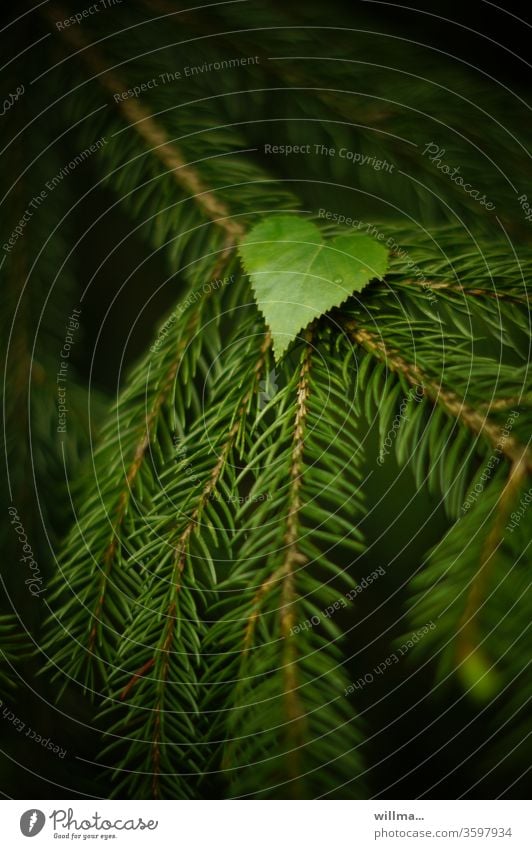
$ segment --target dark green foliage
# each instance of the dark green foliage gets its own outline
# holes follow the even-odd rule
[[[396,621],[377,619],[389,652],[433,624],[411,647],[404,666],[423,676],[427,701],[437,705],[457,691],[473,711],[489,713],[485,758],[511,750],[515,775],[526,760],[529,588],[531,407],[529,295],[532,249],[511,185],[530,180],[525,135],[508,96],[491,91],[483,79],[424,56],[415,78],[404,46],[387,43],[376,55],[372,32],[339,32],[332,45],[317,41],[313,12],[273,12],[267,4],[255,6],[252,27],[231,4],[174,16],[161,1],[149,0],[95,15],[88,26],[55,29],[63,10],[47,4],[38,27],[52,35],[46,81],[45,130],[24,148],[30,185],[19,198],[10,175],[24,170],[6,158],[1,181],[10,215],[1,228],[7,239],[29,198],[62,166],[58,139],[67,136],[69,157],[103,139],[86,164],[87,198],[104,196],[113,214],[127,216],[132,240],[142,239],[146,262],[160,253],[167,277],[161,284],[172,303],[144,355],[121,371],[104,416],[81,367],[70,369],[67,438],[58,440],[55,374],[67,314],[84,297],[85,272],[70,255],[67,219],[84,199],[59,188],[0,270],[11,309],[1,328],[9,348],[12,318],[31,264],[30,299],[23,296],[6,370],[19,369],[6,388],[7,457],[13,500],[29,535],[46,553],[50,578],[36,629],[42,678],[72,714],[98,729],[103,745],[91,758],[105,777],[103,795],[167,798],[362,798],[373,794],[369,708],[360,682],[372,667],[363,651],[372,640],[358,591],[374,552],[367,519],[380,507],[367,498],[371,476],[388,464],[414,483],[446,531],[408,570],[394,565],[396,554],[390,542],[388,572],[377,582],[383,598],[400,593]],[[362,231],[389,251],[387,273],[351,296],[304,328],[277,363],[271,335],[239,257],[239,244],[255,223],[287,211],[317,226],[324,240]],[[307,144],[359,151],[393,164],[393,170],[356,166],[338,155],[285,156],[265,153],[265,138],[274,145]],[[261,61],[148,88],[139,96],[114,96],[178,68],[257,54]],[[422,153],[433,140],[494,203],[501,223]],[[1,692],[11,686],[8,666],[27,657],[11,617],[1,617]],[[7,567],[4,584],[11,599],[20,583]],[[30,508],[35,481],[44,511]],[[7,525],[12,561],[18,540]],[[378,515],[384,534],[393,517]],[[341,226],[347,215],[361,226]],[[89,242],[96,219],[85,224]],[[101,260],[110,263],[118,243]]]

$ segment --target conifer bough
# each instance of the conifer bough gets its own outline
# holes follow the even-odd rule
[[[505,748],[522,758],[529,696],[529,519],[521,509],[531,486],[528,282],[532,255],[520,208],[508,187],[531,173],[525,144],[510,125],[513,109],[495,91],[451,67],[404,70],[405,46],[384,44],[388,73],[377,60],[371,33],[342,32],[323,56],[315,55],[316,27],[307,23],[276,26],[268,7],[257,7],[256,28],[235,21],[236,9],[224,3],[209,13],[151,1],[93,14],[82,28],[65,7],[48,3],[41,11],[61,58],[47,72],[56,117],[72,128],[80,150],[105,137],[94,167],[149,249],[163,254],[179,296],[141,360],[131,370],[75,483],[79,494],[48,594],[43,649],[61,694],[81,694],[104,738],[97,762],[113,780],[113,794],[136,798],[256,797],[365,797],[373,793],[368,702],[354,682],[375,678],[364,657],[358,584],[368,573],[368,517],[376,508],[369,495],[380,446],[389,437],[396,476],[411,476],[446,528],[411,572],[400,575],[405,601],[397,621],[383,622],[391,657],[395,647],[408,646],[407,663],[427,677],[427,701],[457,691],[488,717],[484,755],[496,759]],[[420,151],[437,128],[441,145],[496,202],[498,218],[450,181]],[[184,67],[221,67],[231,74],[224,80],[206,72],[151,86],[146,83]],[[374,582],[394,593],[392,550],[389,565]],[[358,152],[359,159],[324,155],[320,149]],[[268,152],[258,141],[261,132],[271,134]],[[392,162],[394,170],[375,170],[376,162]]]

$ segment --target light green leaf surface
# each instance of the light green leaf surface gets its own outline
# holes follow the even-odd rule
[[[250,277],[258,305],[272,333],[275,355],[278,360],[299,332],[314,319],[334,307],[339,306],[355,291],[359,292],[373,279],[383,277],[388,263],[388,252],[383,245],[366,235],[359,233],[348,233],[336,237],[328,243],[324,243],[320,232],[315,224],[296,215],[279,215],[266,218],[253,228],[241,242],[240,253],[245,270]]]

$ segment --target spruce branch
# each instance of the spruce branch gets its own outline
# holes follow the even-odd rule
[[[284,684],[284,696],[286,703],[287,728],[285,730],[289,752],[287,774],[294,783],[293,788],[294,794],[298,796],[298,784],[301,774],[300,751],[306,739],[305,711],[300,699],[299,692],[300,681],[298,667],[298,655],[292,629],[296,623],[296,567],[302,568],[306,563],[306,559],[299,550],[298,542],[300,531],[299,516],[301,505],[302,467],[309,392],[309,375],[312,353],[312,334],[308,331],[305,336],[306,345],[297,388],[297,406],[295,418],[289,489],[289,509],[284,543],[285,547],[285,558],[281,571],[283,578],[281,595],[280,622],[280,632],[285,644],[282,657]]]
[[[414,278],[401,281],[401,286],[415,286],[432,289],[436,291],[441,290],[448,292],[454,292],[468,297],[499,300],[530,307],[530,298],[528,293],[520,294],[478,287],[466,286],[448,281],[438,281],[424,280],[422,283],[419,279]]]
[[[293,791],[297,798],[301,776],[300,749],[305,743],[305,711],[299,696],[298,660],[293,628],[296,623],[297,596],[295,587],[297,569],[306,565],[307,559],[299,550],[299,513],[301,506],[300,492],[303,470],[302,466],[309,386],[308,378],[312,354],[312,334],[308,330],[305,336],[305,345],[297,388],[297,403],[294,426],[288,497],[288,510],[284,540],[284,559],[281,565],[263,581],[252,602],[252,611],[246,622],[242,653],[242,680],[246,679],[246,663],[254,642],[256,625],[261,615],[261,606],[269,592],[276,586],[281,586],[279,618],[281,638],[284,642],[281,659],[283,699],[285,703],[286,723],[283,728],[288,764],[287,774],[292,784]],[[233,764],[232,743],[228,743],[222,766],[230,770]]]
[[[138,607],[124,633],[117,666],[111,681],[111,703],[103,714],[112,718],[110,732],[112,741],[103,754],[121,748],[124,734],[132,738],[132,745],[126,756],[128,766],[119,787],[149,787],[152,796],[189,796],[186,778],[173,758],[172,745],[179,746],[200,773],[208,752],[199,735],[198,720],[196,668],[199,658],[204,592],[213,593],[214,566],[200,567],[208,548],[220,534],[229,546],[230,528],[223,530],[220,521],[218,491],[227,470],[227,464],[245,429],[248,407],[257,387],[272,342],[268,333],[262,339],[255,361],[245,358],[245,377],[234,388],[228,389],[234,374],[234,359],[240,352],[240,342],[224,362],[224,377],[217,386],[208,414],[212,427],[187,434],[183,442],[183,450],[192,451],[187,460],[199,470],[189,484],[184,477],[166,474],[161,480],[165,488],[156,496],[152,511],[147,514],[140,554],[149,561],[155,578],[147,578],[140,590]],[[161,563],[158,553],[161,534],[168,550]],[[201,455],[205,443],[212,454],[211,439],[216,443],[215,457]],[[176,520],[173,504],[177,501],[184,505]],[[147,660],[145,654],[151,647],[152,655]],[[252,334],[249,338],[254,348],[256,344]]]
[[[521,490],[529,470],[524,455],[511,464],[508,475],[504,483],[496,506],[495,515],[491,521],[491,527],[482,547],[478,569],[470,584],[462,619],[459,625],[459,635],[457,641],[457,660],[459,664],[470,661],[472,656],[479,651],[478,645],[482,642],[478,626],[477,615],[490,592],[494,560],[503,541],[510,514],[516,502],[517,493]]]
[[[238,437],[250,398],[254,392],[264,365],[266,354],[271,345],[271,336],[267,332],[255,369],[255,377],[250,388],[246,391],[242,399],[234,421],[228,433],[217,461],[213,468],[187,524],[176,543],[174,553],[174,574],[171,583],[178,588],[185,563],[190,537],[194,530],[200,526],[201,515],[206,505],[213,495],[215,489],[228,457]],[[133,686],[136,680],[148,672],[155,663],[155,658],[150,658],[133,676],[121,693],[121,699],[125,698]],[[175,603],[173,600],[167,613],[168,618],[175,621]],[[163,641],[166,646],[167,638]]]
[[[254,476],[249,498],[239,509],[238,528],[233,547],[236,557],[232,572],[219,584],[219,600],[209,611],[214,621],[205,638],[205,712],[222,703],[209,730],[214,756],[220,748],[219,757],[232,796],[291,794],[299,798],[331,789],[330,774],[345,783],[343,793],[358,795],[360,769],[358,723],[343,695],[347,686],[338,648],[341,633],[331,622],[300,637],[301,624],[338,597],[339,585],[353,586],[349,574],[340,565],[346,552],[351,558],[362,550],[361,539],[352,515],[361,509],[358,494],[344,487],[341,469],[358,476],[357,459],[361,451],[344,428],[338,436],[338,423],[346,420],[345,390],[337,376],[326,373],[319,359],[314,363],[307,332],[297,372],[282,365],[286,385],[265,410],[276,411],[274,420],[264,418],[255,425],[256,437],[241,477]],[[335,458],[333,478],[328,483],[321,467],[325,441]],[[269,498],[258,501],[259,493],[269,492]]]
[[[149,151],[159,158],[162,163],[173,175],[176,181],[197,203],[208,218],[224,231],[227,237],[229,246],[245,232],[243,226],[232,219],[228,208],[208,189],[195,169],[188,163],[175,143],[169,139],[165,131],[136,99],[119,100],[116,107],[132,129],[141,136]],[[108,62],[98,49],[85,40],[79,28],[72,27],[61,30],[61,37],[80,54],[81,58],[109,94],[123,91],[127,89],[125,82],[114,72],[108,69]],[[65,10],[54,3],[46,6],[44,12],[52,22],[67,16]]]
[[[101,621],[101,615],[105,600],[105,593],[115,559],[123,522],[128,508],[137,476],[153,438],[153,432],[157,424],[158,417],[173,388],[177,373],[185,351],[196,332],[201,313],[198,308],[190,317],[183,334],[178,341],[174,358],[171,361],[160,387],[155,394],[151,408],[140,430],[133,457],[125,477],[124,487],[117,497],[116,513],[109,542],[102,556],[102,573],[99,596],[91,618],[88,648],[90,655],[94,652],[96,638]]]
[[[320,58],[311,12],[284,10],[281,28],[267,3],[258,2],[254,28],[242,21],[240,4],[182,12],[162,0],[120,8],[120,28],[111,33],[101,15],[56,33],[69,58],[50,71],[47,81],[66,127],[104,93],[115,106],[96,112],[93,125],[75,127],[81,140],[100,132],[108,140],[94,164],[100,182],[111,190],[155,250],[163,250],[183,292],[148,352],[131,371],[103,430],[93,461],[81,476],[74,525],[65,543],[52,589],[45,644],[52,672],[65,683],[78,682],[100,701],[105,747],[100,756],[116,778],[115,796],[189,799],[220,792],[229,797],[356,797],[363,794],[360,705],[349,678],[367,671],[358,667],[360,616],[351,601],[366,545],[359,526],[368,514],[366,419],[378,408],[381,443],[398,408],[407,412],[393,436],[399,469],[411,464],[422,492],[442,491],[451,529],[422,562],[408,594],[409,614],[414,625],[437,624],[411,656],[438,657],[437,681],[442,688],[457,676],[505,722],[510,714],[522,719],[530,692],[523,635],[529,626],[524,559],[530,540],[524,517],[524,491],[531,468],[528,292],[532,251],[493,237],[494,220],[422,152],[433,132],[472,184],[488,184],[502,220],[519,233],[524,218],[494,150],[522,180],[529,172],[528,158],[506,100],[495,98],[492,115],[482,107],[483,86],[459,76],[455,94],[443,85],[448,69],[405,74],[394,48],[378,63],[370,32],[358,34],[356,59],[347,52],[354,34],[340,35],[327,58]],[[275,368],[275,392],[257,392],[261,377],[269,378],[273,361],[270,336],[234,250],[259,217],[303,209],[327,235],[346,211],[375,239],[392,241],[388,273],[319,318]],[[116,97],[174,67],[225,55],[230,48],[240,55],[270,56],[229,77],[228,91],[221,93],[214,74],[198,73],[185,87],[155,84],[138,97]],[[388,170],[352,167],[338,155],[291,159],[265,154],[263,125],[279,134],[275,142],[367,152],[374,165],[389,157]],[[474,505],[465,509],[464,493],[489,451],[499,465]],[[160,39],[160,22],[146,21],[146,9],[191,27],[173,44]],[[454,209],[472,229],[442,225]],[[69,14],[55,2],[44,11],[49,22]],[[373,223],[373,202],[381,202],[390,220]],[[510,436],[502,419],[516,408],[520,417]],[[337,620],[323,613],[340,602],[345,609]],[[391,219],[398,209],[419,226]],[[34,378],[49,384],[40,360]],[[216,279],[234,270],[228,286]],[[354,277],[354,265],[343,276],[345,284]]]
[[[255,390],[264,366],[266,355],[271,345],[271,336],[267,333],[260,349],[260,356],[254,368],[254,374],[250,388],[246,390],[236,413],[235,419],[228,433],[217,461],[203,489],[186,527],[181,533],[175,548],[174,557],[174,570],[171,582],[177,594],[181,586],[182,575],[186,566],[186,559],[190,536],[199,525],[202,513],[215,490],[229,455],[235,444],[252,394]],[[162,651],[164,659],[161,681],[164,683],[168,677],[169,665],[168,659],[170,648],[174,641],[177,618],[177,605],[174,597],[166,614],[167,622]],[[163,701],[161,697],[155,707],[153,750],[153,790],[155,797],[159,796],[160,750],[161,712],[163,708]],[[157,660],[153,658],[154,666]]]
[[[526,467],[518,462],[508,471],[500,469],[473,506],[455,522],[439,543],[428,553],[426,561],[411,582],[410,617],[415,625],[430,620],[437,624],[435,630],[418,645],[413,653],[419,662],[423,657],[437,660],[436,675],[442,688],[457,677],[470,698],[480,704],[492,703],[496,708],[495,722],[499,722],[504,736],[512,736],[503,718],[523,713],[530,696],[526,681],[529,659],[527,636],[530,627],[528,601],[530,583],[525,562],[532,540],[530,524],[522,521],[515,530],[509,519],[525,493]],[[521,735],[518,744],[522,747],[526,739]]]
[[[476,435],[482,436],[494,449],[501,444],[501,450],[511,463],[523,463],[527,473],[532,472],[532,456],[528,448],[522,445],[513,436],[503,437],[502,428],[491,421],[486,414],[482,414],[468,405],[457,395],[429,377],[416,365],[409,363],[397,352],[391,349],[374,333],[357,325],[355,321],[345,321],[345,327],[353,340],[384,363],[394,372],[403,376],[412,387],[421,387],[424,393],[435,403],[441,405],[449,415],[459,420]]]
[[[78,647],[74,655],[65,644],[52,652],[52,663],[57,667],[62,666],[75,681],[82,672],[81,681],[92,691],[99,682],[106,682],[112,653],[128,615],[128,597],[136,597],[139,587],[139,565],[127,562],[136,546],[129,538],[137,521],[142,524],[145,511],[157,489],[158,474],[165,458],[175,453],[171,434],[183,429],[189,407],[199,401],[190,392],[185,398],[178,377],[179,370],[196,369],[204,344],[198,329],[202,317],[212,314],[212,302],[209,292],[193,309],[183,310],[179,319],[173,314],[163,324],[155,351],[150,351],[133,372],[128,387],[119,399],[101,436],[101,441],[94,458],[92,475],[94,482],[90,496],[81,506],[77,521],[66,543],[64,560],[51,597],[53,616],[56,605],[67,606],[68,616],[60,618],[62,625]],[[89,628],[84,614],[89,611]]]
[[[499,398],[488,401],[479,405],[480,410],[492,411],[507,410],[522,406],[532,406],[532,394],[528,393],[524,393],[519,395],[515,395],[507,398]]]

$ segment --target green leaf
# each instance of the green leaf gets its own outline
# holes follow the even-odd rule
[[[296,215],[269,216],[255,226],[241,242],[240,253],[245,270],[250,276],[257,302],[271,331],[276,359],[280,358],[301,329],[305,327],[315,318],[334,307],[339,306],[355,291],[360,291],[373,279],[382,277],[387,269],[388,253],[384,246],[367,235],[353,232],[338,236],[328,243],[324,243],[320,232],[315,224]]]

